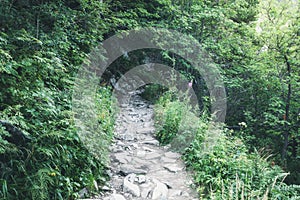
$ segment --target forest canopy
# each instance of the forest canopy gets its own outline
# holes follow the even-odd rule
[[[111,77],[119,78],[135,66],[149,62],[157,62],[170,66],[182,74],[185,79],[193,82],[193,88],[198,96],[200,108],[209,112],[210,107],[209,92],[200,74],[196,72],[191,64],[172,52],[147,49],[129,53],[115,61],[105,73],[93,100],[97,108],[97,132],[101,141],[100,153],[96,156],[83,145],[77,133],[78,129],[75,125],[74,117],[77,113],[72,110],[72,94],[76,81],[77,72],[86,60],[90,52],[102,42],[115,34],[145,27],[164,28],[177,31],[195,38],[209,55],[220,71],[224,82],[227,98],[227,111],[224,134],[213,153],[203,158],[198,157],[199,145],[196,141],[186,150],[183,156],[187,164],[195,173],[195,179],[200,193],[205,194],[205,198],[209,199],[210,186],[215,186],[217,196],[222,194],[222,184],[229,188],[236,179],[236,174],[240,175],[246,186],[271,199],[291,199],[300,195],[300,53],[300,6],[297,0],[161,0],[146,1],[140,0],[1,0],[0,4],[0,199],[77,199],[83,187],[92,192],[99,192],[95,187],[95,182],[102,186],[107,180],[108,154],[113,135],[116,110],[113,103]],[[172,96],[172,91],[158,86],[146,88],[145,99],[160,94],[154,101],[161,116],[175,119],[182,106]],[[166,130],[156,134],[162,145],[166,144],[173,133],[168,132],[168,126],[178,126],[176,120],[170,120],[170,124],[160,125]],[[195,132],[199,133],[198,143],[207,128],[207,116],[203,115]],[[231,158],[240,153],[244,155],[241,161]],[[224,174],[219,174],[219,168],[223,169]],[[285,178],[280,175],[290,173]],[[274,186],[277,179],[280,184]],[[241,144],[238,148],[233,144]]]

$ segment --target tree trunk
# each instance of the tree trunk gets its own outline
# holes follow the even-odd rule
[[[288,144],[289,144],[289,126],[288,124],[289,118],[290,104],[292,91],[291,82],[291,66],[288,59],[286,55],[284,57],[287,69],[287,77],[288,91],[286,99],[285,112],[285,118],[286,122],[284,126],[284,143],[282,151],[282,160],[284,161],[286,160]]]

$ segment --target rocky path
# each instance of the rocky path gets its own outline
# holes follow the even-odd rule
[[[98,199],[109,200],[143,200],[147,199],[170,200],[192,200],[197,199],[190,186],[192,182],[190,177],[185,170],[184,164],[180,159],[180,154],[169,151],[167,147],[160,147],[158,142],[154,137],[153,106],[149,104],[136,94],[134,94],[129,105],[122,107],[117,119],[116,128],[115,142],[111,150],[111,168],[110,172],[111,180],[107,187],[103,188],[107,190],[106,194]]]

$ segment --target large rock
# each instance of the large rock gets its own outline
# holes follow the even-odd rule
[[[131,161],[131,157],[129,157],[127,153],[123,152],[124,153],[118,153],[114,154],[113,158],[115,162],[116,161],[120,163],[125,164]]]
[[[159,181],[154,179],[153,181],[156,183],[156,186],[153,191],[152,195],[152,199],[167,200],[168,194],[168,190],[167,186],[163,183],[162,183]]]
[[[147,160],[154,159],[161,157],[162,155],[156,152],[152,152],[154,153],[148,153],[145,157]]]
[[[122,165],[120,168],[120,172],[119,170],[120,174],[121,174],[126,176],[130,174],[146,174],[147,172],[147,171],[143,169],[135,168],[134,166],[126,164]]]
[[[146,169],[144,170],[148,169],[144,166],[147,166],[149,163],[149,161],[141,159],[142,158],[134,157],[131,163],[136,164],[138,166],[139,166],[140,169]]]
[[[176,161],[176,159],[174,158],[162,157],[161,160],[162,162],[167,163],[175,163]]]
[[[129,175],[124,178],[123,187],[123,192],[127,192],[137,197],[141,196],[140,195],[140,189],[137,185],[133,183],[134,180],[136,175],[135,174],[131,174]]]
[[[153,183],[149,181],[147,181],[147,182],[140,185],[141,191],[141,197],[144,199],[146,199],[150,197],[151,195],[151,193],[154,187]]]
[[[177,164],[167,164],[163,166],[165,167],[164,168],[171,172],[176,173],[182,170],[183,168],[178,166]]]
[[[152,189],[150,188],[144,187],[146,188],[142,188],[141,191],[141,197],[144,199],[148,199],[149,195],[150,196]]]
[[[171,158],[179,158],[182,156],[178,153],[170,152],[166,152],[165,155],[166,157]]]

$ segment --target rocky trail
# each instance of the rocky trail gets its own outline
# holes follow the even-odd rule
[[[159,142],[155,139],[154,134],[153,106],[148,103],[136,94],[133,94],[129,105],[123,105],[117,118],[115,132],[115,141],[111,149],[110,162],[110,172],[111,180],[105,188],[106,193],[96,199],[109,200],[142,200],[147,199],[170,200],[192,200],[197,199],[195,193],[190,187],[192,183],[190,175],[185,170],[184,164],[180,158],[180,154],[172,152],[166,147],[159,146]]]

